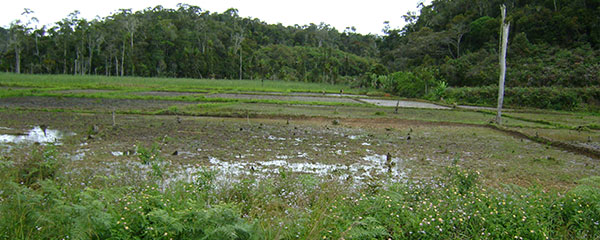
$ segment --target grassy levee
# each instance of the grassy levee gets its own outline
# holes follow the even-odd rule
[[[265,80],[240,80],[206,79],[164,78],[122,77],[90,76],[58,75],[37,75],[4,73],[0,73],[0,86],[7,87],[45,88],[64,89],[92,89],[115,90],[140,91],[171,91],[194,92],[219,91],[248,92],[306,92],[319,93],[323,92],[330,93],[339,93],[341,89],[348,93],[358,93],[362,90],[352,89],[346,85],[334,85],[330,84],[297,82]]]

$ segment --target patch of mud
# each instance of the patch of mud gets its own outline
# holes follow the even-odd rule
[[[361,95],[347,94],[329,93],[322,94],[316,93],[297,92],[291,92],[293,93],[289,93],[289,95],[302,96],[318,96],[337,97],[355,97],[366,98],[369,96],[365,95]]]
[[[414,101],[410,101],[400,100],[402,101],[395,100],[391,100],[369,99],[358,99],[362,102],[373,104],[377,106],[390,107],[396,107],[397,105],[402,108],[411,108],[434,109],[451,109],[451,108],[439,105],[428,103],[418,102]]]
[[[122,110],[122,111],[143,109],[147,111],[160,110],[176,105],[178,106],[196,104],[192,102],[157,100],[120,99],[106,99],[76,98],[33,97],[14,97],[10,98],[3,98],[0,102],[0,107],[9,108],[43,109],[65,109],[88,110],[98,110],[103,111]]]
[[[600,143],[598,142],[576,142],[575,145],[578,146],[586,148],[591,149],[598,151],[600,151]]]
[[[77,89],[73,90],[69,90],[53,91],[53,93],[68,94],[88,94],[99,93],[107,93],[116,92],[113,90],[109,90],[91,89]]]
[[[310,102],[324,102],[347,103],[361,103],[353,99],[347,98],[323,97],[301,96],[272,95],[265,95],[243,94],[236,94],[222,93],[220,94],[212,94],[204,95],[208,98],[222,98],[233,99],[256,100],[274,100],[287,101]]]
[[[14,90],[19,90],[34,89],[31,87],[21,87],[15,86],[17,87],[13,86],[0,86],[0,89],[5,90],[11,90],[16,89]]]
[[[44,144],[51,143],[60,144],[59,140],[66,136],[71,136],[75,133],[67,133],[57,130],[51,129],[47,129],[37,126],[23,133],[11,134],[0,134],[0,144],[8,144],[6,143],[21,144],[23,143],[28,144],[37,143]]]
[[[360,98],[366,98],[370,97],[366,95],[350,94],[329,93],[322,94],[324,93],[310,92],[288,92],[290,93],[284,92],[243,92],[248,94],[265,95],[281,95],[302,96],[310,96],[317,97],[321,96],[332,97],[341,97]]]
[[[130,93],[134,95],[147,96],[152,96],[169,97],[188,96],[190,96],[201,95],[205,93],[195,92],[178,92],[160,91],[149,91],[145,92],[138,92]]]

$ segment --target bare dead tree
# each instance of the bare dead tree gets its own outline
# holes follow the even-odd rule
[[[506,6],[502,4],[501,9],[502,15],[501,38],[501,49],[499,57],[500,59],[500,70],[499,87],[498,102],[498,106],[496,120],[496,124],[502,124],[501,115],[504,96],[504,89],[506,73],[506,60],[507,46],[509,34],[510,22],[506,22]]]

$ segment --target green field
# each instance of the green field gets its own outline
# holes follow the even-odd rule
[[[0,239],[432,239],[600,239],[600,168],[597,154],[600,144],[599,115],[590,113],[549,111],[533,109],[507,110],[504,126],[490,124],[495,114],[486,110],[401,108],[376,106],[355,100],[374,97],[353,95],[335,96],[326,93],[365,93],[369,91],[335,85],[264,81],[123,78],[0,74],[0,234]]]
[[[112,90],[137,91],[170,91],[193,92],[212,92],[216,91],[237,92],[290,92],[337,93],[342,89],[348,93],[356,93],[367,90],[357,90],[345,85],[334,85],[322,83],[291,82],[266,80],[261,81],[251,80],[198,79],[168,78],[119,77],[91,76],[57,75],[23,75],[8,73],[0,73],[0,87],[7,87],[36,88],[46,88],[67,90],[70,89],[89,89]]]

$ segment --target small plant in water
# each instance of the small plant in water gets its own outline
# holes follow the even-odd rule
[[[163,174],[162,170],[161,165],[164,161],[162,157],[160,155],[160,149],[158,144],[154,143],[151,147],[151,148],[148,149],[142,146],[139,147],[137,151],[140,162],[145,165],[151,165],[152,169],[152,174],[157,177],[162,178]]]

